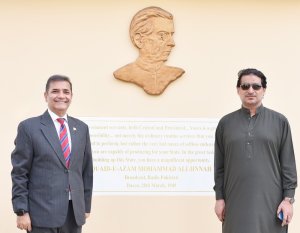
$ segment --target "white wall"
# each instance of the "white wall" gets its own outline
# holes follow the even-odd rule
[[[73,82],[75,95],[69,113],[74,116],[137,117],[219,117],[240,107],[240,102],[235,89],[237,73],[241,68],[253,67],[262,70],[268,78],[268,88],[264,104],[286,115],[290,121],[292,129],[297,162],[299,169],[300,111],[298,107],[300,44],[300,1],[220,1],[193,0],[129,1],[64,0],[46,1],[29,0],[25,1],[6,1],[0,0],[0,40],[1,118],[0,143],[1,159],[0,180],[2,189],[0,203],[1,209],[0,214],[1,232],[16,232],[15,216],[12,212],[11,202],[10,157],[18,123],[25,118],[41,114],[47,108],[43,98],[44,85],[48,77],[53,74],[63,74],[69,76]],[[221,225],[213,213],[214,197],[161,197],[107,196],[94,198],[92,214],[85,228],[85,232],[124,233],[170,232],[174,233],[193,232],[220,232]],[[184,68],[186,73],[167,88],[161,96],[148,96],[140,87],[113,79],[112,71],[134,60],[138,53],[129,40],[128,29],[132,17],[138,10],[151,5],[159,6],[173,13],[175,25],[175,46],[167,64]],[[289,228],[291,233],[300,227],[300,204],[296,200],[294,221]]]

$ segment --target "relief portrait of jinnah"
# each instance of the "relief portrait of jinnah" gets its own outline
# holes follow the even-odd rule
[[[170,53],[175,44],[173,39],[174,29],[173,18],[172,14],[158,7],[148,7],[136,13],[131,22],[130,27],[130,37],[133,44],[139,51],[139,56],[135,62],[125,65],[114,72],[114,77],[120,80],[133,83],[143,88],[145,92],[151,95],[158,95],[162,93],[171,82],[182,76],[185,71],[183,69],[176,67],[168,66],[164,64],[167,60]]]

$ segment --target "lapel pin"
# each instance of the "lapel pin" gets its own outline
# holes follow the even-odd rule
[[[77,130],[74,126],[73,129],[73,131],[76,131]]]

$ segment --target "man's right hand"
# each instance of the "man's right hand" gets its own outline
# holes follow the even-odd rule
[[[30,232],[32,230],[31,225],[31,220],[29,214],[30,213],[26,213],[22,216],[17,216],[17,227],[22,230],[26,230]]]
[[[215,207],[215,212],[219,220],[222,222],[225,220],[225,203],[224,199],[219,199],[221,200],[216,200]]]

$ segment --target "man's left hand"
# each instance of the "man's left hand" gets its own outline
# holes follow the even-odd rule
[[[283,212],[283,217],[282,226],[288,225],[291,221],[293,216],[293,206],[289,201],[284,199],[280,204],[278,207],[277,212],[277,214],[278,216],[281,211]]]

